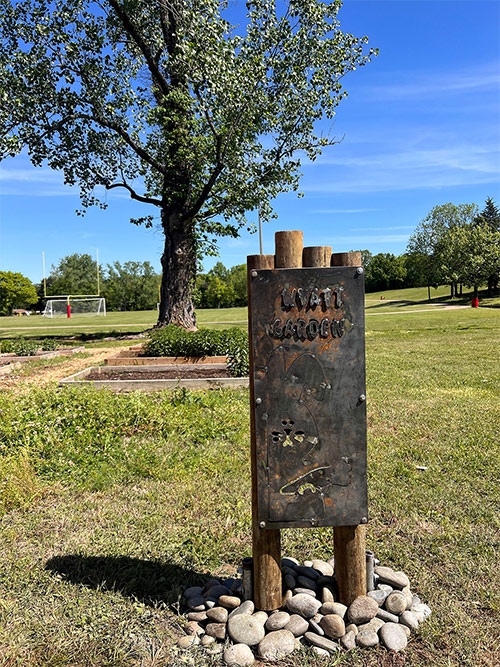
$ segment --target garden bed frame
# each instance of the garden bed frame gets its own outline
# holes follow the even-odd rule
[[[0,366],[0,375],[8,374],[15,370],[18,370],[24,363],[32,361],[43,360],[61,356],[71,356],[76,353],[85,352],[85,346],[81,346],[77,347],[48,351],[44,351],[36,355],[24,356],[19,356],[8,353],[3,353],[0,357],[1,362],[6,364]]]

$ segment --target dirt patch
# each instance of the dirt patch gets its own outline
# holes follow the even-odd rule
[[[190,369],[177,368],[170,370],[154,370],[142,372],[129,371],[100,373],[95,371],[85,377],[85,380],[91,381],[108,380],[145,380],[168,379],[189,379],[222,378],[229,378],[231,376],[227,369],[198,367],[200,368]]]

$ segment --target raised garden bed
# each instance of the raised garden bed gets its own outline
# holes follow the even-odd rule
[[[84,346],[48,351],[42,351],[35,355],[23,356],[18,356],[14,354],[4,353],[0,356],[0,374],[7,374],[20,368],[22,364],[27,362],[48,359],[61,356],[71,356],[77,353],[86,351]]]
[[[60,382],[60,386],[85,386],[106,387],[117,393],[136,391],[157,391],[179,387],[183,387],[191,389],[204,389],[226,387],[240,388],[248,386],[248,377],[231,377],[225,363],[211,363],[197,364],[185,362],[181,365],[170,364],[156,365],[154,369],[146,366],[111,366],[91,367],[68,377]]]
[[[133,353],[122,352],[105,360],[105,366],[149,366],[184,365],[188,364],[198,366],[218,364],[222,364],[225,366],[227,360],[227,356],[185,357],[151,357],[139,356]]]

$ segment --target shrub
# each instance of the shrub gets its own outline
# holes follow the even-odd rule
[[[41,346],[42,350],[47,351],[49,351],[56,350],[57,346],[57,342],[55,339],[51,338],[46,338],[41,341]]]
[[[169,325],[163,328],[155,330],[149,334],[149,339],[144,346],[144,356],[185,356],[196,357],[228,355],[228,369],[232,375],[241,377],[248,375],[248,333],[236,328],[218,330],[202,329],[195,332],[189,332],[174,325]]]
[[[27,340],[23,338],[19,338],[14,341],[12,351],[18,356],[32,356],[36,354],[40,346],[40,344],[34,341]]]
[[[5,340],[0,341],[0,353],[9,353],[13,352],[13,347],[14,341],[13,341],[9,339],[5,339]]]

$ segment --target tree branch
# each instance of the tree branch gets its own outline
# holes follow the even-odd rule
[[[160,70],[157,62],[151,53],[148,47],[129,17],[117,0],[107,0],[119,18],[125,30],[130,36],[136,44],[142,53],[147,63],[150,72],[154,80],[164,95],[168,95],[170,87]]]
[[[120,187],[125,188],[129,193],[132,199],[136,200],[143,203],[148,203],[160,207],[162,206],[162,201],[158,199],[144,196],[137,194],[129,184],[125,182],[120,182],[109,184],[103,182],[102,184],[107,190],[111,190]]]

